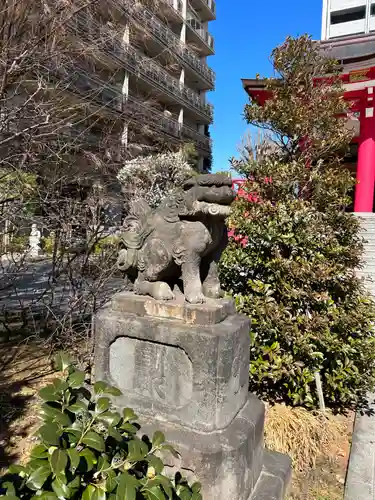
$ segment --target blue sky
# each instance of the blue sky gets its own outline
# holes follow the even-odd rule
[[[316,39],[320,38],[322,0],[217,0],[217,20],[211,23],[210,30],[215,38],[216,55],[209,58],[209,63],[217,73],[216,90],[208,94],[208,98],[215,105],[215,120],[210,132],[214,141],[214,171],[228,170],[228,159],[236,154],[237,147],[248,127],[242,116],[244,106],[248,100],[241,84],[241,78],[254,78],[257,73],[263,76],[270,76],[272,69],[268,58],[273,48],[279,44],[289,35],[295,36],[308,33]]]

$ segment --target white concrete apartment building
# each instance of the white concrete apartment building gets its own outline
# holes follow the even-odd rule
[[[326,40],[345,36],[365,34],[375,32],[375,0],[323,0],[322,35],[322,40]]]
[[[209,22],[216,18],[216,5],[214,0],[108,0],[104,7],[93,13],[84,11],[74,18],[74,34],[79,36],[85,46],[85,58],[76,68],[75,77],[68,75],[69,81],[74,80],[74,87],[83,95],[93,96],[100,107],[108,108],[108,120],[113,122],[110,138],[116,142],[116,136],[123,148],[130,148],[140,142],[152,142],[155,138],[166,144],[194,143],[199,156],[199,166],[204,170],[205,158],[209,157],[212,143],[206,133],[213,119],[213,110],[206,96],[208,91],[213,90],[215,82],[215,75],[208,65],[207,58],[214,54],[214,40],[209,31]],[[96,129],[101,132],[100,118],[91,133]],[[93,51],[88,54],[87,48],[92,44]]]

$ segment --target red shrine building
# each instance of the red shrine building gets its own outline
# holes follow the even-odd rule
[[[347,160],[346,167],[350,169],[356,177],[357,183],[355,187],[352,211],[362,213],[375,211],[374,193],[375,181],[375,0],[324,0],[323,10],[322,37],[321,46],[328,56],[338,60],[341,66],[341,75],[344,91],[344,97],[350,105],[347,117],[347,126],[354,134],[350,154]],[[271,96],[262,80],[248,79],[242,79],[243,87],[250,97],[261,105]]]

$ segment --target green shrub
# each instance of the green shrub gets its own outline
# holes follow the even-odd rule
[[[201,500],[200,485],[196,482],[191,488],[177,473],[173,481],[162,474],[164,466],[159,454],[167,452],[179,455],[166,441],[162,432],[155,432],[151,442],[145,436],[141,439],[137,436],[140,426],[135,423],[137,417],[131,409],[125,408],[121,414],[113,410],[109,396],[119,396],[121,391],[102,382],[96,382],[92,388],[85,383],[85,373],[74,368],[69,359],[64,355],[57,355],[57,368],[63,372],[63,377],[54,380],[52,384],[45,387],[39,393],[44,402],[41,407],[41,414],[44,424],[38,429],[39,442],[31,452],[31,458],[25,466],[12,465],[8,473],[1,481],[2,497],[7,500],[26,499],[41,499],[50,500],[57,499],[110,500],[141,499],[153,500],[172,499],[182,499]]]
[[[20,253],[26,251],[28,247],[29,243],[29,237],[26,235],[21,236],[21,235],[12,236],[8,249],[9,252],[16,252]]]
[[[307,35],[297,39],[289,38],[272,52],[272,61],[277,78],[266,79],[265,86],[272,96],[263,106],[252,100],[245,110],[248,123],[273,132],[268,139],[254,148],[251,144],[245,145],[241,160],[233,160],[232,165],[246,181],[240,190],[229,221],[231,241],[223,256],[221,264],[221,279],[225,288],[235,296],[239,310],[252,318],[251,339],[250,388],[264,398],[312,407],[318,406],[314,376],[320,372],[326,404],[346,409],[363,403],[367,392],[373,390],[375,383],[375,314],[374,304],[354,271],[361,263],[363,243],[359,235],[360,226],[357,218],[346,211],[354,183],[350,173],[344,166],[344,157],[351,139],[342,117],[346,112],[336,62],[325,59],[316,44]],[[331,74],[330,80],[316,83],[316,77]]]
[[[94,255],[98,255],[104,252],[109,248],[116,248],[119,246],[121,239],[117,236],[108,236],[98,241],[94,247]]]
[[[351,265],[358,242],[356,235],[357,220],[350,214],[340,213],[332,218],[316,211],[302,201],[279,202],[274,206],[268,203],[257,205],[242,200],[236,203],[230,223],[237,228],[221,261],[221,280],[225,288],[235,296],[238,310],[251,318],[251,336],[250,389],[265,399],[297,405],[317,406],[317,397],[314,376],[319,371],[323,380],[324,395],[327,405],[349,407],[364,399],[367,391],[373,387],[375,378],[374,360],[375,342],[373,323],[375,318],[373,301],[364,295],[360,281],[354,275]],[[247,217],[243,217],[244,211],[250,212]]]
[[[52,255],[54,250],[55,242],[54,236],[53,235],[49,235],[49,236],[41,238],[41,241],[44,252],[48,255]]]

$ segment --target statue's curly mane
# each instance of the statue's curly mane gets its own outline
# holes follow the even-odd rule
[[[153,212],[145,200],[141,199],[136,199],[131,202],[129,214],[124,221],[124,231],[121,235],[121,238],[125,246],[130,249],[139,250],[143,244],[148,235],[152,232],[153,228],[150,216]]]

